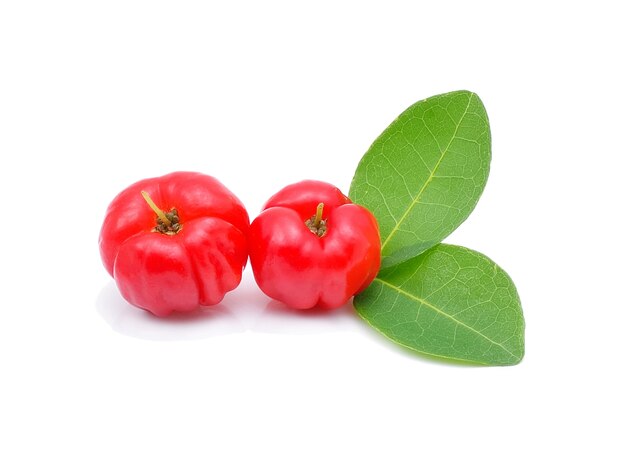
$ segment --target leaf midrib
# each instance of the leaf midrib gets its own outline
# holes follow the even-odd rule
[[[379,278],[375,278],[375,281],[387,286],[410,299],[418,302],[459,325],[469,330],[493,344],[499,347],[513,357],[518,360],[522,358],[515,354],[505,347],[503,344],[496,342],[484,334],[449,314],[441,310],[430,303],[426,300],[403,290],[403,289]]]
[[[420,201],[422,195],[428,185],[432,182],[433,178],[449,149],[451,144],[456,137],[459,128],[469,109],[474,93],[470,93],[465,111],[460,118],[457,124],[450,140],[441,155],[426,181],[424,183],[416,196],[412,201],[387,237],[382,244],[381,248],[381,252],[384,255],[383,251],[390,240],[399,229],[400,226],[411,211]]]

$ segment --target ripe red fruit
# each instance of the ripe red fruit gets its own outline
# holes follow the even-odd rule
[[[200,305],[211,305],[219,303],[227,292],[238,286],[247,258],[247,245],[246,236],[249,225],[248,214],[239,199],[215,178],[198,173],[188,172],[176,172],[161,177],[142,180],[123,190],[109,205],[99,238],[100,253],[105,267],[114,278],[123,297],[129,302],[158,316],[166,316],[175,311],[183,312],[194,310]]]
[[[352,296],[366,288],[375,277],[380,267],[380,237],[376,219],[366,208],[354,204],[337,188],[327,183],[307,180],[286,187],[270,198],[257,218],[252,222],[249,232],[249,247],[251,264],[256,282],[265,294],[294,308],[306,309],[318,306],[325,308],[336,308],[346,303]]]

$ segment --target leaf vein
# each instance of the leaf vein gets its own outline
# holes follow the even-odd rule
[[[441,310],[424,299],[405,291],[399,287],[389,283],[381,279],[376,278],[375,281],[387,286],[410,299],[416,301],[438,313],[438,314],[451,320],[457,324],[466,328],[494,345],[498,346],[509,354],[519,360],[521,357],[515,354],[508,349],[501,343],[496,342],[481,332],[475,329],[469,325],[459,320],[455,317]]]
[[[469,109],[474,94],[470,92],[470,96],[465,110],[455,128],[455,130],[449,142],[441,155],[432,171],[431,171],[429,176],[420,189],[418,193],[406,210],[402,216],[396,223],[394,227],[384,241],[381,247],[381,251],[382,253],[390,240],[399,229],[400,223],[401,225],[408,215],[419,201],[423,193],[430,183],[447,153],[458,132],[460,125],[464,119]]]

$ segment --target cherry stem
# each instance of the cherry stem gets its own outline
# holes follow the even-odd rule
[[[323,203],[319,203],[317,207],[316,214],[313,223],[313,227],[315,228],[319,228],[322,220],[323,211],[324,205]]]
[[[172,222],[168,219],[164,212],[155,204],[146,191],[141,191],[141,194],[147,203],[156,214],[161,221],[168,227],[172,227]]]

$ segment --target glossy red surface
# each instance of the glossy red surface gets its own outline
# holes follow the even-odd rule
[[[220,302],[228,291],[232,290],[240,283],[242,271],[247,259],[247,246],[246,235],[249,224],[247,212],[237,197],[213,177],[198,173],[177,172],[161,177],[142,180],[122,191],[110,204],[100,233],[99,246],[104,266],[114,278],[123,297],[132,304],[147,310],[158,316],[165,316],[175,311],[182,312],[193,310],[199,305],[212,305]],[[182,227],[176,234],[169,235],[154,231],[157,216],[140,194],[146,191],[155,203],[165,212],[177,208]]]
[[[307,309],[317,306],[324,308],[336,308],[346,303],[355,294],[366,288],[376,276],[380,266],[380,239],[377,223],[373,215],[365,208],[354,204],[333,185],[316,181],[304,181],[287,187],[270,199],[261,213],[251,224],[249,235],[251,265],[258,285],[265,294],[296,309]],[[315,215],[317,204],[324,202],[324,218],[327,224],[326,234],[320,238],[306,226],[305,221]]]

